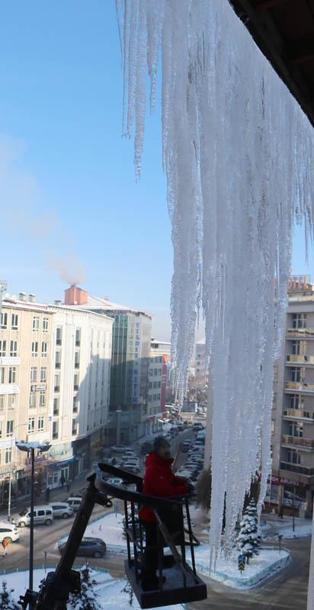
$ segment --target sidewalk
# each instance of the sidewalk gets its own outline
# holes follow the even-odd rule
[[[56,500],[65,501],[71,495],[82,494],[86,487],[86,478],[91,471],[92,470],[87,470],[72,481],[69,492],[66,486],[57,488],[50,491],[49,503]],[[11,515],[18,513],[24,508],[29,507],[30,501],[30,495],[25,496],[21,496],[16,500],[12,500],[11,509]],[[35,505],[43,504],[47,504],[45,489],[39,496],[35,496]],[[0,512],[0,520],[7,521],[7,517],[8,513],[7,510],[2,508]]]
[[[312,535],[312,520],[298,517],[294,517],[294,530],[293,527],[293,520],[292,516],[285,516],[281,519],[278,515],[264,514],[262,516],[261,523],[266,522],[266,527],[262,527],[263,537],[264,540],[272,539],[281,535],[283,539],[303,538]]]

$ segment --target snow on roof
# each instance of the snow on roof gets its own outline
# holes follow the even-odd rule
[[[150,314],[142,310],[131,307],[125,305],[114,303],[105,298],[88,295],[88,299],[86,304],[80,305],[75,305],[76,308],[81,309],[98,309],[112,311],[116,311],[127,312],[146,315],[147,317],[151,318]]]

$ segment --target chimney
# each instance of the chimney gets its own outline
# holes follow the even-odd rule
[[[63,303],[62,302],[61,300],[56,300],[58,299],[54,300],[54,304],[58,306],[59,306]]]
[[[64,304],[69,305],[83,305],[87,304],[88,300],[88,292],[75,285],[71,285],[68,289],[65,290],[64,303]]]
[[[34,303],[36,299],[35,295],[33,294],[29,294],[29,295],[28,299],[30,303]]]
[[[24,292],[20,292],[19,295],[19,300],[24,301],[26,301],[26,293]]]

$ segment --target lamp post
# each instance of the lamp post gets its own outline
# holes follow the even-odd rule
[[[40,442],[36,441],[32,442],[20,441],[16,441],[16,446],[19,450],[27,452],[31,457],[31,486],[30,509],[30,533],[29,556],[29,590],[33,592],[33,572],[34,550],[34,483],[35,461],[35,451],[37,450],[41,453],[45,452],[49,450],[51,446],[48,441],[46,442]],[[33,606],[32,602],[30,602],[30,610],[32,610]]]

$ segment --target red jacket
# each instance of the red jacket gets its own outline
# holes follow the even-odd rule
[[[157,453],[153,452],[147,456],[145,464],[145,470],[143,484],[143,493],[149,495],[163,497],[169,497],[179,495],[185,495],[188,491],[188,486],[185,479],[175,476],[172,470],[173,459],[167,459],[161,458]],[[150,522],[155,522],[155,516],[151,507],[143,506],[140,511],[140,517],[143,521]]]

